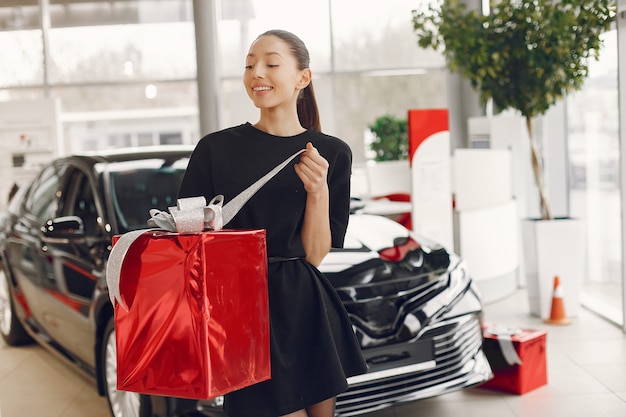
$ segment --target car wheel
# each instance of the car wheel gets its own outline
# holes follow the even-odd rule
[[[148,417],[152,416],[149,398],[138,393],[119,390],[117,388],[117,364],[115,334],[114,318],[109,320],[105,329],[101,355],[105,391],[112,417]]]
[[[29,335],[19,320],[15,312],[15,306],[11,294],[8,280],[9,278],[4,269],[3,265],[0,265],[0,333],[7,344],[11,346],[17,346],[32,343],[33,339]]]

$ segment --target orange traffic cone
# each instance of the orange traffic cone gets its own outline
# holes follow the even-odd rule
[[[560,281],[558,276],[554,276],[554,289],[551,308],[550,318],[543,321],[548,324],[563,325],[567,325],[572,322],[566,317],[563,298],[562,290],[560,286]]]

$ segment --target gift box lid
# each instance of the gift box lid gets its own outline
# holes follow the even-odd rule
[[[547,331],[538,329],[529,329],[497,324],[487,324],[483,326],[483,334],[486,339],[497,339],[501,336],[510,336],[512,342],[525,342],[542,337],[547,336]]]

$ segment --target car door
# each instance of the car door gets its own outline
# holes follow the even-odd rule
[[[16,281],[17,298],[26,315],[26,321],[40,339],[49,341],[45,315],[41,307],[41,297],[43,289],[47,286],[47,282],[54,279],[54,273],[48,260],[46,244],[41,240],[41,227],[46,219],[56,217],[60,208],[64,167],[55,164],[44,168],[41,172],[33,181],[29,187],[15,224],[7,240],[6,249],[7,260]]]
[[[49,323],[55,323],[50,333],[70,354],[90,367],[95,367],[94,359],[95,331],[93,322],[90,318],[91,307],[96,294],[98,281],[104,277],[104,260],[109,240],[103,226],[102,202],[96,192],[95,181],[86,168],[70,165],[67,175],[68,179],[59,218],[53,219],[60,231],[45,234],[44,239],[54,272],[54,280],[46,280],[45,294],[42,298],[41,307]],[[73,228],[78,218],[83,229],[63,231],[64,227]]]

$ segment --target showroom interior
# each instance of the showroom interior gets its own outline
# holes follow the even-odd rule
[[[404,119],[411,110],[445,109],[449,116],[446,167],[452,167],[449,200],[457,199],[444,221],[454,233],[438,239],[468,259],[483,295],[486,321],[548,331],[548,385],[525,395],[513,396],[478,388],[374,412],[371,417],[468,415],[495,416],[626,416],[626,221],[626,162],[626,112],[620,107],[626,100],[626,1],[616,0],[616,18],[610,31],[602,35],[604,46],[598,61],[592,61],[584,87],[568,96],[535,121],[554,217],[581,219],[580,263],[577,278],[560,277],[566,287],[567,311],[573,322],[566,326],[550,326],[531,307],[522,240],[521,219],[539,217],[536,188],[531,179],[525,121],[513,111],[495,114],[491,105],[481,105],[477,94],[460,75],[448,72],[443,54],[418,47],[411,23],[412,10],[426,5],[429,0],[390,0],[383,2],[351,0],[1,0],[0,11],[0,210],[5,210],[11,187],[25,185],[42,165],[59,155],[105,151],[118,148],[169,145],[194,145],[204,134],[257,119],[259,111],[250,103],[241,80],[246,50],[259,33],[277,27],[297,33],[309,48],[323,131],[347,141],[353,153],[352,195],[365,200],[388,194],[413,191],[419,168],[405,160],[380,181],[369,145],[372,137],[368,126],[385,113]],[[105,399],[97,395],[91,383],[60,363],[47,363],[47,352],[35,346],[17,350],[0,343],[0,416],[37,415],[54,417],[109,416]],[[475,220],[463,211],[463,202],[483,197],[498,200]],[[488,0],[460,0],[469,7],[488,14]],[[507,180],[500,192],[484,182],[501,176]],[[492,165],[472,155],[493,149]],[[53,384],[37,384],[42,381],[59,381]],[[487,248],[477,254],[474,247]]]

